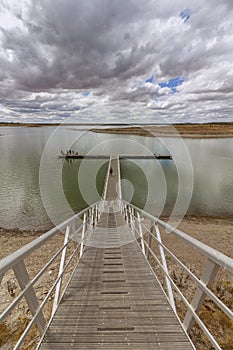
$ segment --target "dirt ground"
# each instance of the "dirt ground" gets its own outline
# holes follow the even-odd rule
[[[179,225],[178,228],[182,231],[197,239],[213,248],[230,257],[233,258],[233,218],[223,218],[201,217],[197,217],[191,216],[189,217],[185,217]],[[200,254],[193,252],[191,253],[188,249],[187,245],[182,243],[178,240],[171,234],[172,237],[169,237],[169,233],[166,234],[168,246],[174,250],[178,256],[180,256],[181,260],[189,264],[194,265],[199,265],[198,255]]]
[[[198,217],[190,216],[184,218],[178,227],[180,229],[186,233],[206,244],[233,258],[233,218],[226,218]],[[0,259],[8,255],[43,234],[43,231],[13,230],[1,228],[0,231]],[[173,236],[173,234],[166,234],[164,236],[167,243],[181,258],[183,260],[191,264],[197,263],[195,254],[190,255],[187,249],[187,246]],[[35,258],[39,260],[44,260],[44,255],[40,255]],[[60,240],[56,243],[60,245]],[[163,221],[167,221],[165,217]],[[56,242],[54,242],[55,246]]]
[[[229,257],[233,258],[233,218],[228,218],[198,217],[190,216],[184,218],[177,228],[206,244],[218,250]],[[42,234],[42,231],[34,231],[8,230],[1,228],[0,231],[0,259],[6,256],[30,242]],[[186,244],[179,240],[172,234],[164,233],[164,238],[167,244],[182,260],[188,264],[199,264],[198,258],[198,253],[190,253]],[[44,254],[35,255],[35,259],[39,262],[40,260],[44,261]],[[58,246],[61,244],[62,236],[57,242]],[[163,221],[167,221],[165,217]],[[52,243],[56,246],[56,242]]]

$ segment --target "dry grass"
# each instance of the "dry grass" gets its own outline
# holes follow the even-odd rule
[[[13,347],[16,343],[27,326],[30,320],[28,317],[19,317],[15,323],[8,325],[6,321],[0,324],[0,348],[1,348],[5,345],[4,349],[12,349]],[[30,350],[35,348],[39,340],[39,333],[36,326],[34,325],[33,325],[27,336],[25,340],[25,344],[27,344],[21,347],[22,350]]]
[[[199,316],[204,323],[220,345],[223,350],[233,350],[233,321],[228,318],[213,302],[212,300],[207,297],[200,311]],[[175,265],[173,265],[169,268],[172,279],[188,301],[191,302],[195,292],[196,286],[189,276],[179,267]],[[211,289],[214,294],[232,310],[233,308],[233,283],[229,280],[219,277],[213,285]],[[211,345],[209,341],[197,324],[195,324],[190,333],[190,336],[197,350],[214,350],[215,348]],[[181,320],[184,320],[187,309],[179,295],[174,291],[174,295],[177,311],[177,313]],[[152,257],[150,257],[150,261],[164,288],[166,291],[165,283],[161,272],[159,268]],[[190,268],[195,275],[195,268]]]
[[[207,123],[203,124],[178,124],[158,126],[156,125],[134,126],[130,126],[122,128],[113,127],[101,128],[92,129],[92,131],[99,133],[120,134],[141,136],[152,137],[175,137],[179,135],[183,137],[193,138],[226,137],[232,137],[233,133],[233,123]]]

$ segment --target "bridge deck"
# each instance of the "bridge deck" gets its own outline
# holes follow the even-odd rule
[[[132,349],[137,350],[164,349],[189,350],[193,348],[170,305],[155,276],[143,255],[132,232],[125,222],[122,214],[117,208],[118,191],[116,190],[119,177],[117,160],[112,160],[113,174],[109,176],[106,197],[106,205],[97,226],[92,233],[87,247],[51,324],[46,334],[40,349],[45,350],[70,349],[89,350],[93,349],[114,350]]]

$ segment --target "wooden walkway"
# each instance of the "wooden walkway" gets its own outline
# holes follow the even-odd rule
[[[118,193],[117,185],[119,178],[118,159],[112,160],[113,174],[109,176],[103,212],[97,226],[91,234],[85,252],[68,287],[60,305],[40,347],[41,350],[69,349],[90,350],[94,349],[113,350],[147,350],[154,349],[167,350],[171,349],[182,350],[189,350],[194,349],[180,324],[155,276],[143,255],[132,232],[126,223],[118,207]]]

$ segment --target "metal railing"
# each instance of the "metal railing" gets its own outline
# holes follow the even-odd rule
[[[109,180],[110,172],[110,170],[112,166],[112,162],[115,158],[117,161],[117,166],[116,171],[118,175],[117,190],[118,196],[121,201],[122,197],[122,193],[120,179],[120,165],[119,156],[117,155],[115,156],[110,156],[108,167],[105,178],[104,189],[102,195],[102,199],[105,200],[107,199],[107,192]]]
[[[147,259],[151,256],[160,268],[165,278],[166,293],[175,312],[176,311],[174,292],[175,291],[186,307],[186,314],[182,323],[185,330],[189,333],[196,322],[214,347],[215,349],[222,350],[216,339],[209,330],[207,325],[202,321],[199,315],[200,310],[207,296],[230,320],[233,320],[233,312],[216,295],[210,288],[220,268],[222,268],[233,277],[233,259],[232,259],[216,250],[166,223],[131,204],[122,199],[122,211],[125,216],[126,221],[128,222],[138,239],[143,253]],[[169,241],[169,235],[173,235],[177,239],[182,241],[207,259],[207,261],[200,278],[198,277],[172,253],[161,239],[160,228],[161,227],[167,230],[166,241]],[[188,301],[180,289],[174,281],[168,268],[168,261],[174,261],[189,276],[196,286],[196,290],[191,302]],[[157,255],[154,250],[152,242],[155,242],[157,247]]]
[[[102,195],[102,199],[105,200],[106,200],[108,185],[110,171],[112,158],[111,156],[108,164],[108,168],[106,173],[104,187]]]
[[[62,296],[68,284],[83,253],[85,241],[92,232],[99,218],[99,210],[100,202],[97,202],[49,231],[8,256],[4,258],[0,261],[0,282],[9,271],[13,271],[20,287],[21,291],[4,310],[0,316],[0,324],[7,318],[25,297],[25,299],[31,314],[31,319],[14,346],[14,350],[19,349],[34,324],[36,324],[42,337],[49,323],[45,316],[43,311],[49,300],[53,299],[53,303],[50,320],[52,318],[57,308]],[[32,278],[29,277],[28,268],[25,260],[53,238],[61,232],[65,233],[63,245],[51,254],[53,254],[36,275]],[[57,276],[53,279],[51,288],[49,289],[41,303],[36,295],[35,284],[40,282],[41,278],[56,261],[59,266]],[[68,269],[72,268],[70,272],[70,277],[67,284],[61,290],[64,274]]]
[[[46,330],[58,306],[61,299],[83,253],[86,241],[92,233],[94,228],[98,221],[103,210],[104,201],[102,200],[92,205],[36,239],[0,261],[0,281],[9,271],[13,271],[20,287],[21,291],[5,309],[0,316],[0,323],[6,319],[23,299],[25,299],[31,314],[31,319],[14,346],[15,350],[20,348],[32,326],[36,324],[42,337]],[[137,237],[144,256],[148,259],[152,257],[161,270],[164,277],[167,294],[174,311],[176,312],[176,300],[174,292],[178,295],[186,307],[187,311],[183,321],[183,327],[188,333],[196,322],[212,344],[214,348],[220,350],[220,346],[199,316],[199,312],[206,298],[210,298],[222,311],[229,319],[233,320],[233,312],[209,289],[221,267],[232,276],[233,274],[233,259],[230,258],[159,219],[123,200],[118,199],[121,204],[121,209],[126,221]],[[188,267],[181,262],[162,240],[160,231],[161,227],[170,232],[166,237],[167,241],[171,235],[188,245],[207,259],[201,278],[197,277]],[[60,232],[65,233],[63,245],[56,250],[36,275],[30,279],[26,259],[57,236]],[[187,300],[183,293],[174,281],[169,270],[169,261],[173,261],[180,266],[196,285],[196,291],[191,302]],[[57,260],[59,267],[50,288],[41,302],[35,292],[35,284],[40,281],[42,277]],[[44,313],[45,304],[53,297],[53,305],[50,319],[46,320]],[[63,277],[69,268],[69,280],[62,286]],[[154,246],[158,248],[156,253]]]

